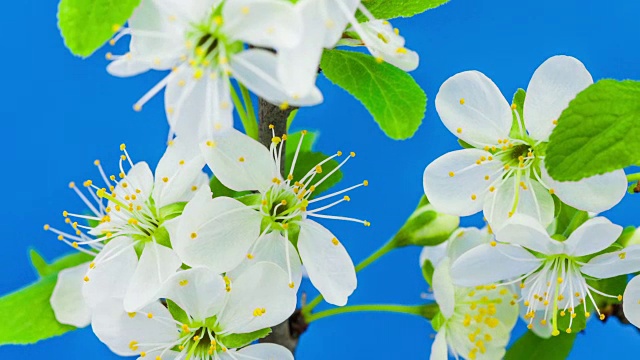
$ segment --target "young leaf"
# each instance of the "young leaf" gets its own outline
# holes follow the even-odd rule
[[[29,254],[31,263],[38,276],[43,277],[41,276],[46,276],[46,273],[49,265],[47,263],[40,253],[39,253],[33,248],[29,250]]]
[[[640,93],[640,81],[627,81],[601,80],[578,94],[560,116],[557,126],[551,135],[545,161],[550,176],[559,181],[573,181],[623,168],[635,164],[640,164]]]
[[[537,360],[541,359],[550,360],[563,360],[567,358],[573,346],[577,333],[575,332],[568,334],[561,332],[560,335],[545,339],[541,338],[529,331],[516,341],[507,352],[504,358],[506,360]]]
[[[221,341],[226,347],[231,348],[239,348],[247,345],[255,341],[263,338],[267,336],[271,333],[271,328],[266,328],[249,333],[239,334],[233,334],[222,336]]]
[[[41,278],[50,275],[55,275],[62,270],[76,266],[89,261],[94,257],[84,253],[78,252],[67,255],[57,259],[49,265],[45,260],[35,249],[30,249],[30,258],[33,266]]]
[[[385,63],[379,63],[371,56],[360,53],[340,50],[326,50],[323,56],[321,66],[324,74],[330,81],[344,89],[356,98],[367,108],[386,135],[397,140],[407,139],[413,136],[421,124],[426,110],[427,96],[411,76],[404,71],[392,65]]]
[[[61,0],[58,9],[58,25],[65,44],[73,54],[83,57],[88,57],[110,39],[115,31],[129,19],[141,0]]]
[[[363,3],[368,9],[377,19],[390,19],[398,17],[411,17],[423,12],[440,6],[448,2],[450,0],[370,0]],[[360,16],[361,20],[365,20],[365,16]]]

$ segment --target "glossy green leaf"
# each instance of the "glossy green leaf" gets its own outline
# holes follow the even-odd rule
[[[377,19],[390,19],[400,17],[410,17],[440,6],[448,2],[450,0],[369,0],[362,3]],[[365,16],[360,16],[359,19],[364,20]]]
[[[573,346],[577,334],[574,332],[570,334],[562,333],[560,335],[546,339],[541,338],[529,331],[516,341],[506,353],[504,360],[565,360],[568,356]]]
[[[267,336],[272,332],[270,328],[265,329],[259,330],[250,333],[240,334],[232,334],[220,337],[220,340],[226,347],[231,348],[239,348],[250,344],[255,341],[263,338]]]

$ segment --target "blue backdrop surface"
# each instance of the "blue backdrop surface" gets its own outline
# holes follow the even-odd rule
[[[386,138],[359,103],[321,77],[319,82],[326,101],[320,106],[302,111],[294,127],[322,130],[317,147],[325,152],[356,151],[359,156],[344,169],[345,185],[368,179],[372,185],[353,193],[351,203],[338,209],[343,214],[369,219],[373,225],[367,229],[354,224],[331,224],[356,261],[364,258],[396,232],[422,195],[422,173],[426,165],[445,152],[458,148],[455,137],[445,130],[432,104],[440,84],[459,71],[478,69],[494,80],[509,99],[518,87],[526,87],[534,69],[549,57],[558,54],[572,55],[582,60],[595,78],[640,79],[640,54],[638,20],[640,1],[540,0],[533,2],[452,0],[448,5],[408,20],[395,21],[411,47],[421,53],[421,66],[413,74],[429,95],[428,116],[413,139],[399,142]],[[67,186],[69,181],[80,182],[98,175],[92,163],[95,159],[116,166],[119,144],[125,142],[134,160],[147,160],[153,167],[162,154],[168,128],[162,108],[162,96],[151,101],[140,114],[132,111],[132,104],[162,76],[156,72],[130,79],[116,79],[105,72],[105,48],[86,61],[73,57],[64,47],[56,26],[56,1],[27,1],[5,3],[3,50],[0,117],[5,125],[5,154],[0,157],[0,184],[6,204],[0,208],[3,227],[0,256],[0,293],[10,292],[36,279],[27,259],[27,249],[33,245],[49,259],[71,251],[42,230],[43,223],[62,224],[61,211],[82,208],[82,204]],[[434,334],[429,324],[418,318],[389,314],[352,314],[320,320],[312,325],[301,341],[297,358],[303,360],[326,359],[427,359]],[[403,249],[387,256],[359,275],[359,288],[350,300],[352,304],[377,302],[411,304],[422,302],[420,294],[427,290],[418,267],[419,249]],[[93,360],[118,358],[96,339],[89,328],[28,347],[0,346],[0,359],[38,359]],[[604,324],[593,320],[585,333],[580,334],[570,359],[623,358],[636,357],[640,350],[640,332],[629,326],[621,326],[615,318]],[[627,198],[607,216],[621,225],[637,225],[638,198]],[[463,225],[483,225],[479,216],[463,219]],[[308,283],[302,288],[316,295]],[[515,332],[521,334],[524,328],[521,324]]]

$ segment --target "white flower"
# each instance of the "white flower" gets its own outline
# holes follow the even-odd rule
[[[529,84],[523,109],[524,119],[519,119],[518,111],[513,111],[494,83],[479,71],[467,71],[453,76],[442,85],[436,99],[437,110],[445,126],[454,134],[473,148],[451,152],[442,156],[427,167],[424,174],[424,188],[426,195],[439,211],[462,216],[471,215],[482,210],[491,225],[496,228],[516,212],[537,218],[545,227],[554,220],[553,193],[565,203],[582,210],[598,213],[609,209],[619,202],[626,192],[627,180],[622,170],[581,180],[577,182],[556,182],[548,176],[544,164],[546,143],[561,113],[576,94],[594,82],[590,74],[577,59],[565,56],[556,56],[549,59],[536,70]]]
[[[311,210],[306,209],[311,205],[361,186],[367,186],[367,181],[350,188],[310,200],[311,195],[317,186],[333,175],[336,169],[324,174],[322,166],[328,161],[343,154],[339,152],[311,169],[304,178],[293,181],[293,174],[304,133],[294,156],[291,172],[285,181],[279,173],[282,145],[286,138],[274,137],[271,151],[249,137],[233,129],[229,129],[201,145],[205,159],[217,178],[228,188],[238,191],[257,191],[257,193],[241,199],[221,198],[211,199],[211,195],[204,191],[188,204],[182,216],[170,222],[168,226],[174,247],[184,262],[190,266],[205,266],[216,272],[226,272],[239,265],[246,258],[249,262],[259,253],[268,254],[280,260],[270,260],[285,265],[290,276],[289,285],[293,288],[297,287],[301,272],[299,268],[301,259],[312,282],[331,304],[344,305],[356,286],[356,277],[353,263],[341,242],[327,229],[309,218],[337,219],[358,222],[368,226],[367,221],[319,213],[351,198],[344,196],[330,204]],[[356,154],[351,153],[339,166],[343,165]]]
[[[236,350],[226,345],[239,335],[265,329],[283,322],[294,312],[296,304],[296,294],[285,285],[287,275],[276,265],[263,262],[256,264],[247,270],[233,282],[227,282],[220,276],[204,268],[195,268],[178,272],[168,279],[160,292],[162,298],[170,299],[184,311],[184,316],[175,316],[179,309],[172,314],[167,308],[157,301],[135,312],[128,312],[123,309],[122,299],[106,297],[92,317],[92,327],[99,339],[118,355],[161,360],[179,359],[222,360],[255,359],[293,359],[291,353],[282,346],[270,344],[249,345],[240,350]]]
[[[107,176],[99,161],[95,161],[106,187],[99,188],[90,179],[84,182],[89,198],[73,183],[69,184],[91,211],[90,215],[74,214],[64,211],[65,221],[73,230],[70,234],[46,225],[44,229],[57,233],[58,239],[78,250],[96,256],[95,260],[84,266],[84,299],[89,309],[102,299],[122,291],[126,310],[134,311],[156,299],[156,294],[163,282],[181,266],[182,262],[171,248],[167,232],[163,226],[164,221],[173,218],[181,212],[185,202],[192,198],[199,186],[208,188],[208,177],[202,170],[205,162],[199,152],[180,140],[171,142],[156,169],[155,178],[146,162],[132,163],[125,146],[121,145],[122,154],[119,165],[120,173],[118,182],[115,175]],[[79,267],[61,273],[52,300],[59,320],[64,323],[86,324],[86,313],[83,306],[77,305],[78,314],[68,313],[74,310],[63,303],[68,296],[77,299],[82,283],[78,283]],[[92,226],[80,225],[77,220],[93,222]],[[132,167],[126,174],[124,168],[127,163]]]
[[[375,19],[359,0],[301,0],[296,3],[296,10],[303,22],[303,40],[295,47],[279,50],[278,76],[287,87],[290,96],[303,96],[313,89],[323,51],[325,49],[331,49],[339,45],[366,46],[370,53],[380,62],[386,61],[406,71],[413,71],[418,65],[418,55],[404,46],[405,42],[397,29],[393,29],[389,22]],[[361,24],[355,17],[355,11],[359,10],[368,17],[369,21]],[[341,40],[346,27],[350,22],[351,26],[348,31],[352,38],[345,41]]]
[[[559,335],[558,316],[571,315],[569,326],[565,331],[570,332],[575,314],[582,308],[586,316],[589,317],[588,302],[592,303],[602,318],[591,293],[621,299],[621,295],[604,294],[587,283],[587,279],[604,279],[640,270],[640,246],[633,246],[621,251],[613,252],[593,257],[597,253],[609,248],[621,234],[623,228],[602,217],[598,217],[590,219],[573,232],[565,242],[552,239],[541,224],[533,218],[522,215],[516,215],[501,229],[496,232],[497,241],[476,247],[462,255],[453,263],[451,272],[455,284],[463,286],[472,286],[503,281],[509,281],[501,285],[521,282],[522,296],[527,312],[529,327],[533,328],[533,322],[538,321],[542,325],[552,324],[552,335]]]
[[[290,2],[286,0],[188,0],[177,2],[170,0],[143,0],[129,21],[129,28],[123,29],[111,43],[125,35],[131,35],[130,52],[122,56],[107,55],[112,61],[107,70],[115,76],[133,76],[151,69],[172,71],[137,102],[133,107],[138,110],[165,86],[165,106],[172,132],[194,143],[211,133],[214,129],[232,127],[233,123],[232,88],[228,79],[232,76],[259,96],[274,104],[305,106],[322,102],[322,95],[316,88],[310,89],[305,96],[291,97],[285,94],[276,74],[277,62],[276,54],[265,49],[278,50],[297,45],[301,40],[301,22]],[[247,48],[247,44],[258,48]]]
[[[640,276],[636,276],[628,283],[626,289],[624,293],[623,311],[626,318],[635,326],[640,328]]]

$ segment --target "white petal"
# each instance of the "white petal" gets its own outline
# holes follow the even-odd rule
[[[447,249],[449,241],[447,241],[435,246],[427,246],[423,247],[420,255],[419,262],[420,267],[422,267],[426,261],[430,261],[433,266],[437,266],[442,259],[447,255]]]
[[[111,297],[115,297],[124,298],[129,282],[135,271],[138,261],[133,245],[133,240],[126,237],[118,237],[108,242],[93,261],[94,267],[87,271],[85,281],[83,287],[83,295],[89,307],[94,307],[99,303]]]
[[[627,190],[627,182],[624,170],[619,170],[605,174],[591,177],[575,182],[559,182],[554,180],[549,176],[543,163],[541,163],[541,170],[542,178],[546,186],[550,187],[561,200],[571,206],[584,211],[599,213],[610,209],[621,201]]]
[[[189,144],[194,145],[211,136],[215,130],[225,129],[233,127],[233,106],[230,93],[230,84],[227,76],[215,70],[199,70],[185,64],[179,67],[171,74],[171,78],[166,87],[165,96],[165,104],[167,116],[171,130]]]
[[[430,360],[448,360],[448,348],[446,340],[446,328],[443,327],[437,334],[431,348]]]
[[[83,297],[82,292],[83,279],[89,267],[89,263],[84,263],[73,267],[65,269],[59,272],[56,284],[50,299],[50,303],[54,312],[56,318],[60,323],[82,328],[90,324],[91,318],[91,312]]]
[[[509,104],[498,88],[488,77],[477,71],[467,71],[455,75],[447,80],[441,87],[436,98],[436,108],[444,125],[455,135],[466,142],[477,147],[496,144],[500,140],[508,138],[512,123],[512,111]]]
[[[158,293],[164,282],[180,268],[182,262],[174,251],[171,249],[153,242],[149,242],[145,246],[140,257],[137,267],[128,287],[123,303],[125,310],[129,312],[133,312],[138,310],[159,298]]]
[[[221,276],[212,272],[206,268],[194,268],[177,272],[167,280],[160,292],[162,297],[170,299],[180,306],[185,312],[197,321],[203,321],[207,318],[217,314],[222,305],[226,294],[225,283]]]
[[[539,141],[547,141],[554,127],[554,121],[558,119],[563,110],[567,108],[570,101],[574,99],[577,94],[593,83],[593,79],[582,63],[573,57],[565,56],[554,56],[545,61],[535,72],[528,86],[523,112],[526,128],[532,138]]]
[[[449,258],[445,257],[440,262],[434,271],[433,278],[433,294],[443,316],[447,319],[453,315],[455,306],[455,290],[450,273],[451,267],[451,263]]]
[[[522,178],[520,181],[525,181],[526,191],[520,184],[516,176],[512,175],[493,192],[488,195],[485,201],[483,210],[486,218],[495,231],[505,224],[510,217],[516,214],[526,215],[534,218],[546,227],[554,221],[554,211],[555,207],[553,198],[545,188],[535,180]],[[514,204],[516,205],[514,212]]]
[[[284,49],[279,51],[277,57],[277,74],[285,93],[290,97],[305,96],[318,90],[315,85],[323,49],[321,45],[310,40],[301,41],[297,47],[290,49]]]
[[[563,244],[567,249],[567,254],[578,257],[597,253],[605,249],[615,242],[623,231],[622,227],[612,223],[607,219],[603,217],[597,217],[589,220],[576,229]]]
[[[486,229],[481,230],[476,228],[460,228],[459,231],[455,232],[448,241],[447,255],[453,262],[455,260],[468,251],[480,245],[490,243],[493,239],[493,235],[489,234]]]
[[[640,327],[640,277],[637,276],[628,283],[623,297],[625,300],[623,303],[623,310],[626,317],[631,323],[637,327]]]
[[[99,304],[99,311],[94,311],[92,317],[92,328],[97,337],[119,356],[129,356],[138,355],[143,351],[156,348],[160,345],[169,345],[178,340],[180,334],[177,330],[177,326],[172,322],[166,320],[171,318],[169,311],[159,302],[154,302],[137,313],[130,314],[124,311],[121,299],[108,298]],[[146,314],[152,314],[151,319]]]
[[[269,262],[277,265],[288,274],[291,270],[291,278],[287,283],[294,282],[294,291],[298,289],[301,283],[302,277],[302,267],[300,258],[296,249],[290,241],[286,239],[278,232],[272,232],[265,235],[260,239],[258,244],[252,252],[252,259],[247,258],[238,266],[226,274],[232,281],[238,277],[257,262]],[[286,256],[287,252],[286,248],[288,248],[289,258],[288,262]]]
[[[292,3],[279,0],[235,0],[224,4],[223,15],[225,20],[224,29],[234,40],[241,40],[254,46],[277,49],[294,46],[301,41],[302,20],[295,11]]]
[[[458,258],[452,265],[451,270],[451,274],[454,284],[461,286],[472,286],[485,285],[512,278],[532,271],[541,265],[541,261],[524,249],[518,246],[498,244],[495,246],[488,244],[475,247]]]
[[[348,253],[340,241],[326,228],[311,220],[307,219],[300,223],[300,232],[298,240],[298,250],[311,281],[324,297],[328,303],[339,306],[344,306],[357,286],[357,280],[354,265]]]
[[[405,48],[405,39],[397,33],[388,21],[384,20],[374,20],[359,24],[354,22],[353,27],[358,33],[370,52],[374,57],[379,58],[405,71],[413,71],[418,67],[419,61],[419,55],[414,51]]]
[[[235,191],[256,190],[262,192],[266,191],[272,184],[273,178],[280,178],[279,171],[269,150],[257,141],[233,129],[228,130],[217,133],[208,144],[201,144],[201,150],[208,165],[218,179],[227,187]]]
[[[188,144],[180,138],[176,138],[169,145],[165,153],[156,167],[155,178],[155,183],[153,191],[153,196],[156,208],[160,208],[175,203],[189,201],[194,195],[196,190],[204,186],[208,185],[208,177],[202,170],[205,163],[198,147],[192,144]]]
[[[233,56],[230,64],[232,71],[234,77],[257,95],[271,103],[278,105],[285,104],[296,106],[309,106],[316,105],[322,102],[323,98],[320,90],[315,87],[303,94],[289,94],[287,87],[280,80],[277,76],[278,72],[278,64],[277,55],[266,50],[260,49],[249,49]]]
[[[260,359],[287,360],[293,360],[294,358],[290,351],[286,348],[280,345],[265,343],[260,344],[256,344],[248,346],[238,351],[238,354],[244,355],[249,359]]]
[[[107,70],[111,75],[119,77],[129,77],[141,74],[148,71],[152,68],[151,62],[144,60],[140,59],[128,58],[126,56],[113,61],[107,66]]]
[[[640,270],[640,245],[632,245],[621,251],[612,252],[597,256],[590,260],[587,264],[582,266],[580,271],[586,275],[601,279],[639,272]]]
[[[564,253],[564,247],[562,242],[551,239],[546,230],[536,219],[526,215],[516,214],[502,227],[496,231],[496,236],[497,240],[504,243],[509,243],[519,245],[531,250],[542,253],[547,255],[560,254]]]
[[[495,159],[489,161],[489,157],[493,158],[491,153],[477,149],[465,149],[447,153],[428,165],[424,172],[423,183],[426,196],[437,210],[444,213],[461,216],[465,216],[474,214],[481,210],[492,183],[501,176],[502,163]],[[482,159],[486,159],[480,165],[476,163]],[[488,175],[490,180],[485,180]]]
[[[263,262],[257,263],[232,282],[226,306],[222,313],[218,315],[218,319],[224,332],[235,333],[246,333],[277,325],[285,321],[294,311],[296,307],[296,292],[287,285],[288,276],[282,269],[273,263]],[[263,311],[256,315],[257,310]]]

